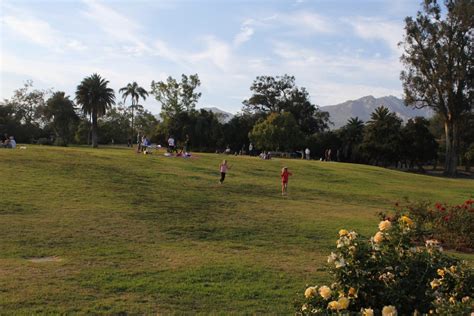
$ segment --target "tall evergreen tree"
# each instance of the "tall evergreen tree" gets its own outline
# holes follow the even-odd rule
[[[474,57],[474,6],[472,0],[445,0],[442,7],[437,0],[423,0],[423,10],[418,12],[416,18],[407,17],[403,44],[404,52],[401,58],[407,69],[401,72],[406,104],[416,107],[430,107],[444,118],[445,136],[446,141],[445,174],[455,176],[458,160],[459,123],[463,116],[472,110],[473,103]]]

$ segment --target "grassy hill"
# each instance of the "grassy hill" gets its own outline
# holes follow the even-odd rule
[[[393,204],[405,197],[415,200],[462,202],[474,193],[474,181],[465,179],[446,179],[406,173],[362,165],[293,160],[263,160],[247,157],[227,157],[232,167],[224,185],[218,185],[218,166],[224,155],[198,154],[196,159],[167,158],[162,155],[138,155],[128,149],[104,148],[100,149],[43,147],[28,146],[27,150],[0,150],[0,185],[2,193],[0,207],[0,313],[65,313],[129,313],[183,312],[291,313],[293,300],[306,284],[324,281],[328,277],[322,269],[340,228],[354,229],[368,237],[376,231],[377,212],[390,209]],[[281,198],[279,172],[284,164],[295,174],[290,179],[288,198]],[[49,262],[32,262],[31,258],[51,257]],[[465,256],[472,261],[474,256]]]

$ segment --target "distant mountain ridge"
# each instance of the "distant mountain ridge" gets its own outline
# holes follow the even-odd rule
[[[229,122],[234,116],[234,114],[224,111],[216,107],[203,107],[201,109],[214,113],[219,121],[219,122],[223,124]]]
[[[413,109],[415,108],[405,106],[403,100],[394,96],[388,96],[376,98],[370,95],[355,100],[351,100],[335,105],[325,106],[321,107],[321,110],[329,112],[330,116],[330,120],[335,124],[331,126],[331,129],[336,129],[344,126],[351,117],[356,117],[365,122],[369,121],[371,113],[379,106],[386,106],[391,112],[395,112],[405,123],[409,119],[418,116],[428,118],[433,115],[432,111],[426,108],[422,109]]]

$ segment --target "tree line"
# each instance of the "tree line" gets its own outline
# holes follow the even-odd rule
[[[444,162],[447,175],[455,175],[459,162],[468,166],[474,160],[473,77],[473,51],[474,7],[470,0],[446,0],[443,7],[435,0],[423,0],[423,7],[415,17],[406,17],[402,59],[406,69],[400,72],[406,106],[431,108],[436,115],[428,121],[419,117],[404,123],[386,108],[380,107],[372,114],[370,122],[363,122],[356,118],[350,118],[346,125],[335,131],[329,129],[331,125],[329,114],[312,103],[306,88],[297,86],[293,76],[258,76],[250,86],[251,96],[243,102],[242,112],[227,122],[222,122],[217,113],[196,109],[201,93],[197,91],[201,83],[197,74],[187,76],[183,74],[180,80],[170,77],[163,81],[152,82],[149,91],[133,82],[119,90],[119,102],[108,81],[97,74],[84,78],[77,87],[74,100],[63,92],[42,91],[33,88],[32,82],[28,82],[0,105],[0,132],[14,135],[19,142],[35,142],[41,144],[67,145],[71,143],[90,144],[95,148],[99,144],[136,142],[140,135],[146,135],[154,142],[163,144],[170,135],[179,140],[190,139],[191,149],[203,151],[213,151],[229,147],[234,152],[245,150],[250,143],[260,150],[293,152],[308,147],[314,157],[323,157],[326,149],[331,149],[334,159],[342,161],[368,163],[386,166],[393,165],[416,166],[421,169],[425,163]],[[159,118],[143,108],[140,102],[151,95],[162,106]]]

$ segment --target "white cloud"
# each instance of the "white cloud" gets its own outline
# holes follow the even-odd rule
[[[83,0],[87,7],[87,10],[83,12],[84,16],[94,21],[99,28],[117,42],[121,43],[125,43],[123,47],[124,51],[136,56],[141,56],[143,53],[151,51],[150,47],[142,40],[142,36],[140,34],[141,26],[115,10],[94,0]]]
[[[375,17],[357,17],[349,19],[342,19],[353,27],[355,33],[360,37],[367,40],[382,40],[387,44],[394,54],[400,55],[400,49],[398,48],[398,44],[403,38],[403,25],[399,22],[394,22]]]
[[[395,95],[400,95],[401,91],[398,80],[400,68],[398,60],[393,58],[367,58],[355,57],[350,51],[334,54],[298,46],[285,42],[273,41],[273,53],[282,59],[279,65],[280,73],[287,73],[295,75],[300,85],[307,87],[315,103],[324,105],[340,103],[350,98],[354,99],[368,94],[379,96],[390,94]]]
[[[11,6],[9,7],[10,14],[2,17],[0,23],[4,24],[12,34],[17,35],[30,42],[50,49],[56,52],[64,52],[64,49],[76,51],[81,51],[87,48],[80,40],[73,39],[53,27],[46,21],[36,17],[26,10],[20,10]],[[7,34],[5,28],[2,33]]]
[[[206,36],[201,39],[207,47],[202,51],[194,54],[189,55],[191,61],[195,63],[202,61],[208,61],[215,65],[221,70],[228,70],[231,66],[231,47],[225,42],[218,39],[213,36]]]
[[[67,43],[67,47],[71,48],[71,49],[79,51],[83,51],[87,49],[87,46],[82,42],[78,40],[76,40],[72,39],[74,40],[69,40]]]
[[[244,43],[250,40],[252,36],[254,33],[254,29],[248,25],[243,24],[241,28],[241,31],[235,36],[234,40],[234,44],[235,46],[239,46]]]
[[[296,29],[302,33],[330,33],[334,31],[330,21],[325,17],[316,13],[307,11],[298,11],[288,14],[281,14],[279,21],[281,23],[285,23]]]
[[[57,45],[56,39],[58,36],[53,28],[46,22],[42,20],[33,17],[29,17],[22,15],[24,16],[5,16],[2,20],[4,24],[17,34],[30,41],[37,44],[44,46],[53,46]]]

